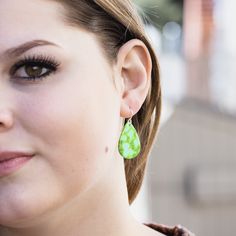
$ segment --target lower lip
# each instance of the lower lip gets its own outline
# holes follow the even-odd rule
[[[17,170],[29,161],[33,156],[28,157],[30,156],[25,157],[23,156],[21,157],[14,158],[4,161],[0,162],[0,177],[2,177],[12,173],[13,172]]]

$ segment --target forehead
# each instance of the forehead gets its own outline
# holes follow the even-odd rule
[[[30,39],[40,38],[46,35],[49,37],[56,34],[58,37],[63,35],[64,29],[64,24],[62,20],[63,8],[61,5],[53,1],[41,0],[0,0],[0,13],[1,17],[0,24],[0,51],[2,47],[15,45],[25,41],[25,39],[32,40]]]
[[[79,28],[70,26],[63,22],[63,19],[65,12],[64,6],[55,1],[49,0],[0,0],[0,14],[1,18],[0,23],[0,59],[4,52],[8,49],[32,40],[40,39],[50,41],[60,46],[68,53],[75,54],[77,47],[80,51],[86,50],[89,48],[98,50],[97,38],[93,34]]]
[[[60,15],[63,10],[63,6],[54,1],[42,0],[5,0],[0,0],[0,10],[1,18],[0,25],[3,26],[6,24],[10,27],[11,23],[15,23],[11,26],[22,26],[22,23],[29,25],[32,23],[45,23],[49,21],[53,24],[61,20]],[[48,25],[43,26],[49,26]]]

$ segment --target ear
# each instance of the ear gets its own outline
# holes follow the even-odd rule
[[[129,118],[130,117],[138,112],[144,102],[151,84],[151,80],[152,62],[150,54],[146,46],[142,41],[137,39],[134,39],[129,41],[121,47],[119,51],[117,56],[116,67],[116,72],[119,79],[122,85],[121,94],[121,102],[120,113],[121,117]],[[132,109],[133,113],[130,113]]]

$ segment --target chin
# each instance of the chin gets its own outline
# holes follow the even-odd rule
[[[33,219],[38,218],[36,217],[44,213],[42,212],[44,211],[38,209],[37,211],[35,208],[33,212],[32,209],[26,208],[24,208],[20,206],[12,208],[1,207],[0,218],[0,225],[2,226],[19,228],[29,226],[32,224]]]
[[[31,171],[30,165],[29,168],[25,168],[18,172],[14,175],[9,176],[4,179],[0,179],[0,225],[5,226],[18,228],[31,226],[36,224],[39,220],[54,208],[58,207],[63,200],[63,192],[58,188],[56,183],[52,182],[49,175],[46,171],[43,176],[39,174],[39,170]]]
[[[29,197],[24,196],[20,196],[16,197],[16,195],[13,197],[4,202],[2,196],[0,196],[0,227],[2,226],[18,228],[29,227],[35,225],[44,214],[45,216],[47,212],[49,212],[52,207],[52,204],[45,198],[46,199],[39,198],[39,194],[38,197],[32,197],[34,196]]]

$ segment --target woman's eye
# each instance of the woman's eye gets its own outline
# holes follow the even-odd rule
[[[25,65],[18,69],[16,73],[15,72],[15,77],[20,78],[24,77],[25,78],[35,78],[45,76],[49,74],[50,73],[50,69],[41,66],[33,65]]]
[[[19,80],[34,81],[39,79],[41,80],[52,73],[56,71],[60,64],[60,63],[56,62],[55,59],[46,57],[44,56],[32,56],[34,57],[29,57],[25,58],[14,65],[10,71],[10,74],[13,80]]]

